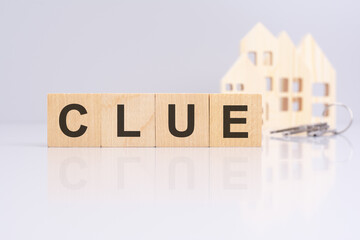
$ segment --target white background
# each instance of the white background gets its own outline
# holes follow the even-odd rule
[[[154,239],[158,240],[177,239],[212,239],[216,240],[245,239],[269,239],[280,240],[299,239],[356,240],[360,238],[359,220],[360,216],[359,171],[360,167],[358,146],[360,126],[355,124],[344,136],[288,141],[263,138],[263,148],[46,148],[46,124],[17,125],[0,125],[0,161],[0,239],[75,239]]]
[[[214,93],[219,92],[219,81],[238,57],[240,40],[257,22],[261,22],[275,35],[284,30],[288,32],[294,43],[298,44],[305,33],[311,33],[337,71],[338,89],[338,100],[351,106],[356,114],[360,112],[357,93],[360,88],[360,26],[359,2],[355,0],[334,1],[330,0],[306,0],[293,2],[284,0],[261,1],[129,1],[55,0],[51,1],[39,0],[0,0],[0,103],[1,115],[0,122],[46,122],[46,94],[50,92],[60,93],[93,92],[157,92]]]

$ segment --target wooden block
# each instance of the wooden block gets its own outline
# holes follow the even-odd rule
[[[99,147],[101,138],[100,133],[100,94],[48,94],[48,114],[47,118],[48,144],[49,147]]]
[[[195,147],[202,147],[209,146],[209,94],[156,94],[156,146],[163,147],[186,147],[190,146]]]
[[[101,141],[101,146],[106,147],[155,147],[155,94],[102,94]]]
[[[256,147],[261,146],[262,109],[261,95],[257,94],[210,94],[210,147]]]

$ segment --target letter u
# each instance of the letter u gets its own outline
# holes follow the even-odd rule
[[[187,137],[191,135],[193,133],[194,129],[194,121],[195,123],[194,116],[194,104],[188,104],[188,111],[187,116],[188,114],[187,129],[184,131],[179,131],[176,129],[175,122],[175,104],[169,104],[168,108],[169,130],[172,135],[176,137]]]

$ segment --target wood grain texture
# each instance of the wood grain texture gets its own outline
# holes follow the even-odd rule
[[[286,32],[281,32],[278,36],[274,36],[264,25],[257,23],[241,41],[240,46],[240,56],[223,78],[221,82],[221,93],[255,93],[262,94],[263,100],[262,104],[263,110],[263,130],[271,130],[289,127],[297,125],[313,123],[325,121],[334,127],[336,115],[335,108],[330,110],[330,114],[325,117],[322,116],[318,117],[313,114],[313,108],[314,104],[320,104],[325,105],[336,101],[336,73],[331,64],[326,57],[311,35],[307,35],[297,47]],[[314,96],[313,93],[315,83],[326,84],[329,93],[324,96]],[[296,87],[301,84],[301,89]],[[238,88],[239,84],[242,88]]]
[[[210,147],[261,147],[262,110],[261,95],[259,94],[210,94]],[[237,118],[246,118],[246,123],[230,123],[230,132],[247,132],[249,136],[245,138],[235,137],[224,137],[224,113],[225,115],[224,106],[246,106],[248,111],[231,111],[230,116],[232,119]]]
[[[101,101],[101,106],[102,110],[101,117],[101,146],[106,147],[155,147],[155,94],[102,94]],[[118,105],[124,105],[124,131],[140,131],[140,137],[135,137],[125,136],[119,137],[118,134]]]
[[[47,109],[48,107],[47,124],[48,146],[51,147],[100,147],[101,136],[100,131],[100,94],[47,94],[48,102]],[[70,104],[79,104],[85,108],[87,113],[82,115],[76,110],[72,110],[68,112],[66,119],[68,129],[72,131],[77,131],[81,125],[86,126],[87,128],[84,134],[78,137],[70,137],[64,134],[60,127],[59,120],[61,112],[65,106]]]
[[[302,40],[299,47],[298,52],[301,57],[309,70],[312,74],[312,80],[311,84],[326,84],[328,87],[326,96],[314,96],[311,92],[312,88],[309,89],[311,97],[310,103],[315,104],[327,104],[336,102],[336,72],[332,65],[322,50],[311,35],[307,34]],[[336,108],[331,108],[328,115],[324,117],[313,116],[310,114],[312,122],[320,122],[327,121],[331,126],[335,127],[336,123]]]
[[[202,147],[209,146],[209,94],[156,94],[156,147]],[[194,128],[192,134],[186,137],[177,137],[172,134],[169,129],[169,104],[175,104],[175,126],[178,131],[185,131],[188,127],[188,106],[189,104],[194,106]]]

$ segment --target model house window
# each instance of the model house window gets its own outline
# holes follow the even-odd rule
[[[266,82],[266,90],[268,91],[272,91],[273,87],[273,82],[271,77],[267,77],[265,78]]]
[[[280,81],[280,92],[288,92],[289,85],[288,80],[288,78],[281,78]]]
[[[229,83],[227,83],[225,89],[227,92],[231,92],[233,89],[233,84]]]
[[[265,113],[266,119],[268,122],[269,118],[269,105],[270,104],[266,103],[266,108]]]
[[[292,84],[293,88],[293,92],[302,92],[302,87],[303,89],[302,83],[303,85],[302,80],[301,78],[294,78],[293,81],[293,86]]]
[[[288,111],[288,99],[287,97],[283,97],[281,98],[280,99],[280,110],[283,111]]]
[[[313,86],[313,96],[320,97],[330,96],[329,95],[329,84],[327,83],[315,83],[311,86]]]
[[[256,52],[249,52],[248,55],[249,60],[255,65],[256,65],[257,61],[256,57],[257,59]]]
[[[244,89],[244,84],[240,83],[236,84],[236,90],[239,91],[243,91]]]
[[[312,104],[312,116],[317,117],[323,117],[323,113],[325,109],[325,107],[326,105],[322,103],[316,103]],[[325,117],[329,116],[329,111],[326,111],[324,115]]]
[[[292,107],[293,111],[297,112],[298,111],[302,111],[302,98],[298,97],[294,98],[293,97]]]
[[[263,64],[266,66],[271,66],[272,64],[273,59],[272,58],[272,52],[268,51],[266,51],[265,53],[264,51],[263,58]]]

